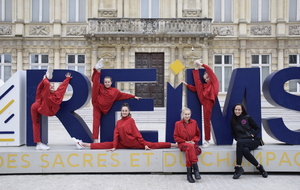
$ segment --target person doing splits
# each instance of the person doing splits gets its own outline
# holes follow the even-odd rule
[[[110,109],[115,101],[129,99],[134,98],[138,100],[141,98],[130,94],[120,92],[119,90],[113,87],[111,87],[112,83],[112,78],[108,76],[107,75],[104,79],[104,85],[99,82],[100,81],[101,69],[103,66],[102,62],[104,61],[101,58],[95,66],[94,69],[92,76],[92,84],[93,82],[92,90],[92,94],[93,116],[93,126],[92,139],[94,139],[94,143],[99,142],[98,140],[99,132],[101,117],[102,114],[107,114]]]
[[[255,149],[259,146],[260,142],[257,136],[260,129],[251,116],[247,114],[245,107],[239,103],[234,106],[232,110],[231,127],[232,134],[233,138],[237,141],[236,146],[236,166],[234,167],[235,171],[234,174],[233,179],[237,179],[243,174],[244,170],[241,165],[243,156],[253,165],[254,165],[264,178],[268,178],[268,173],[264,169],[262,165],[258,163],[254,156],[252,155],[250,151]]]
[[[185,108],[182,110],[181,117],[182,115],[182,120],[176,122],[175,125],[174,134],[174,138],[177,143],[180,150],[186,153],[186,159],[187,175],[187,179],[190,183],[194,183],[195,181],[192,175],[192,168],[194,171],[194,175],[197,180],[201,179],[199,172],[198,163],[197,165],[198,159],[195,147],[196,148],[198,148],[198,142],[200,139],[200,131],[199,129],[196,121],[190,118],[191,116],[191,111],[189,108]]]
[[[204,140],[202,148],[208,147],[210,146],[209,139],[210,141],[211,129],[211,124],[210,122],[212,113],[212,109],[215,103],[219,90],[219,83],[218,79],[210,67],[206,65],[201,62],[202,61],[201,59],[194,62],[195,66],[195,70],[192,71],[195,86],[190,85],[183,81],[182,83],[190,90],[197,93],[198,98],[203,107],[204,117],[204,136],[205,142]],[[203,76],[205,83],[202,83],[200,79],[199,72],[198,70],[200,65],[205,68],[205,72]]]
[[[57,113],[60,108],[60,104],[62,103],[65,92],[72,77],[70,72],[69,74],[69,72],[65,74],[66,78],[60,85],[57,89],[58,90],[55,90],[54,85],[50,83],[48,79],[52,79],[52,75],[53,69],[50,65],[47,70],[46,75],[44,75],[43,79],[39,84],[37,88],[35,100],[31,107],[31,113],[33,129],[33,134],[34,142],[37,143],[36,149],[39,150],[47,150],[51,148],[41,142],[40,127],[41,129],[40,123],[40,119],[41,115],[48,116],[53,116]]]
[[[131,117],[129,105],[126,103],[124,103],[121,109],[121,119],[117,121],[116,126],[114,130],[114,135],[113,142],[91,143],[86,143],[73,137],[74,142],[75,142],[78,149],[82,149],[84,147],[88,147],[91,149],[109,149],[106,151],[114,151],[117,149],[144,149],[146,150],[157,149],[175,147],[177,147],[177,144],[174,144],[166,142],[148,142],[144,140],[141,134],[138,130],[135,123],[134,119]]]

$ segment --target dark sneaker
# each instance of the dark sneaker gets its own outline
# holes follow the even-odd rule
[[[261,173],[262,177],[267,178],[268,176],[268,174],[264,169],[262,165],[258,166],[260,167],[256,167],[257,171],[258,169],[260,173]]]
[[[239,167],[235,166],[234,170],[235,168],[235,172],[233,178],[233,179],[237,179],[243,174],[244,170],[242,167]]]

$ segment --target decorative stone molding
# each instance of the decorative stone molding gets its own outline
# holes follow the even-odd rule
[[[182,9],[183,17],[201,17],[201,10],[197,9],[184,9],[183,11]]]
[[[158,26],[156,20],[145,20],[145,22],[143,24],[143,32],[144,30],[143,34],[156,34],[154,33],[158,30]]]
[[[300,35],[300,25],[291,25],[293,26],[289,26],[289,35]]]
[[[205,32],[210,32],[211,30],[211,21],[205,20],[206,21],[202,21],[201,26],[202,24],[202,31]]]
[[[117,17],[117,10],[115,9],[100,9],[98,10],[99,14],[99,17],[109,17],[109,18],[113,17]]]
[[[247,41],[247,48],[276,48],[278,44],[277,43],[276,41],[266,40],[251,40]]]
[[[86,34],[86,26],[67,26],[66,29],[66,35],[69,36],[81,36],[85,34]]]
[[[89,20],[89,33],[93,33],[92,34],[98,31],[98,21],[96,20]]]
[[[257,25],[255,26],[251,26],[250,28],[252,36],[253,35],[271,35],[271,26],[261,25]]]
[[[12,25],[0,25],[0,35],[12,35]]]
[[[48,26],[38,25],[34,25],[36,26],[29,26],[29,35],[49,35],[50,33],[50,27]]]
[[[234,27],[232,26],[214,26],[213,29],[213,33],[217,35],[218,36],[233,36],[234,34]]]

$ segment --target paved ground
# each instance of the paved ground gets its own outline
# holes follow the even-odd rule
[[[202,179],[194,183],[189,183],[186,179],[186,174],[126,174],[110,174],[112,175],[104,174],[80,174],[76,175],[72,174],[61,174],[59,175],[0,175],[0,186],[2,190],[17,190],[21,189],[24,190],[28,189],[33,190],[49,190],[86,189],[117,190],[133,190],[137,189],[150,190],[188,190],[192,189],[219,190],[296,190],[300,190],[300,178],[299,174],[270,174],[268,178],[263,178],[259,175],[250,175],[248,174],[242,175],[240,179],[236,180],[232,179],[232,174],[219,174],[215,175],[209,174],[202,174]]]

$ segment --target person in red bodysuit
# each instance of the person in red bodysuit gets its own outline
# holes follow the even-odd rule
[[[134,119],[132,118],[131,117],[129,106],[126,102],[122,107],[121,110],[121,119],[117,121],[117,123],[114,132],[114,137],[113,142],[91,143],[85,143],[73,137],[72,139],[73,139],[76,144],[77,148],[80,149],[84,147],[90,147],[90,149],[109,149],[106,151],[114,151],[117,149],[133,149],[131,148],[139,149],[143,149],[147,150],[164,148],[177,147],[177,144],[174,144],[166,142],[148,142],[144,140],[141,134],[138,130],[135,123]]]
[[[200,131],[199,129],[196,121],[190,118],[191,116],[191,110],[188,108],[184,108],[182,111],[181,115],[183,119],[175,123],[174,136],[175,141],[178,143],[178,146],[180,150],[186,153],[186,159],[187,175],[187,179],[190,183],[194,183],[195,181],[192,176],[192,169],[193,167],[195,177],[197,180],[201,179],[201,175],[200,177],[197,161],[198,163],[198,158],[195,150],[198,146],[198,142],[200,139]]]
[[[92,76],[92,84],[93,82],[92,90],[92,94],[93,116],[93,128],[92,139],[94,139],[94,143],[100,142],[98,140],[99,132],[101,117],[102,114],[107,114],[110,109],[115,101],[134,98],[138,100],[141,98],[130,94],[120,92],[119,90],[113,87],[111,87],[112,83],[112,78],[108,76],[107,75],[104,79],[104,85],[99,82],[101,73],[102,63],[103,59],[100,59],[98,63],[95,66]]]
[[[50,116],[54,116],[60,108],[60,105],[62,101],[70,80],[72,77],[70,72],[66,73],[66,78],[57,89],[57,90],[54,89],[54,85],[49,83],[48,76],[50,80],[52,77],[52,73],[50,78],[48,73],[49,69],[49,67],[46,76],[45,74],[43,80],[38,84],[35,100],[31,107],[31,113],[33,128],[33,132],[34,142],[37,143],[36,149],[41,150],[48,150],[50,147],[42,143],[41,144],[40,131],[40,119],[41,115]],[[51,74],[53,70],[54,69],[51,69]]]
[[[216,76],[210,67],[202,63],[201,64],[201,60],[196,60],[195,63],[195,70],[192,71],[194,80],[195,86],[190,85],[185,82],[181,82],[186,85],[188,89],[192,91],[197,93],[198,98],[203,107],[204,117],[204,137],[205,141],[203,143],[203,147],[207,147],[211,144],[209,143],[210,137],[211,125],[210,123],[212,111],[212,109],[215,103],[219,90],[219,82]],[[198,70],[200,65],[204,67],[206,71],[203,76],[204,79],[206,83],[202,84],[199,74]]]

